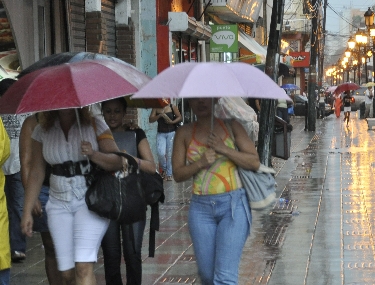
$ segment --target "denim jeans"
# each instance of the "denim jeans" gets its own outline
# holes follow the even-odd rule
[[[146,220],[140,221],[130,225],[121,224],[118,222],[112,220],[106,233],[102,241],[102,247],[104,259],[105,276],[106,284],[117,285],[123,285],[121,274],[121,234],[122,238],[123,251],[126,268],[126,285],[142,285],[142,262],[141,251]],[[131,237],[131,233],[134,237],[134,245]],[[133,232],[130,229],[132,226]]]
[[[250,231],[251,223],[251,212],[244,189],[242,188],[228,193],[213,195],[193,195],[191,201],[188,220],[190,234],[192,238],[194,250],[197,261],[199,275],[203,285],[232,284],[238,284],[238,271],[243,248]]]
[[[157,135],[157,148],[159,164],[162,169],[166,174],[166,176],[172,176],[172,166],[171,162],[173,146],[173,142],[175,133],[174,131],[172,132],[166,133],[162,133],[158,132]]]
[[[18,251],[25,253],[26,251],[26,236],[22,234],[20,225],[23,212],[24,196],[24,189],[22,185],[20,172],[10,175],[6,175],[4,188],[7,201],[7,206],[9,218],[9,226],[10,238],[11,252]]]
[[[10,269],[8,268],[9,269],[0,270],[0,285],[9,285],[10,283]]]

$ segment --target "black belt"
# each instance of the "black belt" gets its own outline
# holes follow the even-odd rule
[[[61,164],[58,164],[52,165],[52,174],[59,176],[72,177],[78,175],[85,175],[89,173],[92,167],[91,168],[91,163],[86,160],[82,160],[82,161],[75,162],[71,161],[66,161]]]

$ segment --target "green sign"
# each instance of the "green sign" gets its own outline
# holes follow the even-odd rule
[[[237,25],[212,25],[211,28],[212,32],[212,36],[210,40],[210,53],[233,52],[238,52],[238,29]]]

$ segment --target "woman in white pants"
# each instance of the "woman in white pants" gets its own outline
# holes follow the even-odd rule
[[[64,284],[96,284],[93,265],[97,260],[97,255],[102,238],[109,224],[109,220],[101,217],[88,209],[84,199],[87,188],[84,175],[88,166],[88,159],[108,171],[116,171],[122,169],[122,162],[120,157],[109,152],[117,152],[118,148],[113,139],[111,132],[103,119],[92,118],[87,108],[79,109],[83,141],[82,142],[74,108],[40,113],[40,123],[34,130],[32,136],[33,151],[32,156],[33,166],[26,184],[24,210],[21,224],[22,230],[26,235],[31,236],[33,223],[32,210],[40,191],[45,174],[45,168],[47,163],[52,166],[52,173],[50,177],[50,195],[46,207],[49,228],[54,243],[58,268],[62,273]]]

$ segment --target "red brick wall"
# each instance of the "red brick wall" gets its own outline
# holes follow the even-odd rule
[[[116,56],[120,59],[133,65],[136,65],[135,41],[134,26],[132,25],[119,25],[117,26],[116,27],[116,48],[117,52]]]
[[[100,11],[93,12],[86,12],[86,39],[87,51],[97,53],[107,54],[106,41],[106,29],[105,18],[103,18]]]

